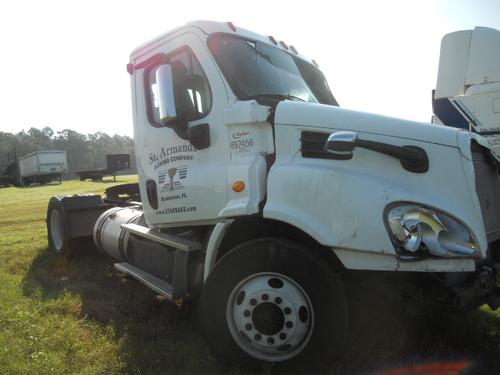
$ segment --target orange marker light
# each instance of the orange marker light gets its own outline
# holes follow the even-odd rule
[[[235,192],[242,192],[245,188],[245,183],[242,181],[237,181],[233,183],[232,188]]]

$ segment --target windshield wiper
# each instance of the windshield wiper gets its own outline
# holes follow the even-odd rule
[[[254,95],[250,98],[254,98],[258,103],[268,105],[273,105],[279,102],[284,100],[297,101],[305,102],[305,100],[299,97],[291,95],[285,94],[257,94],[259,95]]]

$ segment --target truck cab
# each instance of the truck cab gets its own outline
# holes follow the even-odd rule
[[[132,76],[136,147],[140,165],[139,175],[143,201],[147,207],[145,214],[146,223],[155,227],[177,226],[187,222],[219,223],[229,218],[257,214],[266,196],[268,171],[274,162],[275,149],[272,124],[269,120],[277,103],[287,97],[297,101],[337,105],[322,74],[315,65],[274,40],[240,29],[234,31],[226,24],[196,22],[134,51],[129,65]],[[170,69],[166,80],[173,90],[168,98],[173,112],[161,115],[161,82],[165,66]],[[233,184],[245,187],[236,192]]]
[[[93,234],[96,247],[118,260],[114,268],[135,278],[173,302],[199,298],[201,328],[214,351],[227,362],[282,362],[339,351],[347,331],[348,293],[344,283],[354,275],[390,275],[407,281],[400,285],[424,295],[445,310],[466,311],[488,302],[492,308],[500,307],[500,294],[496,285],[496,267],[500,259],[500,189],[498,175],[499,159],[483,136],[461,129],[398,119],[340,108],[316,63],[299,54],[296,48],[269,36],[259,35],[227,23],[195,21],[161,36],[132,51],[127,70],[131,77],[135,143],[141,203],[135,199],[114,199],[129,188],[114,188],[105,196],[54,197],[49,203],[47,214],[49,244],[56,254],[68,254],[77,240]]]

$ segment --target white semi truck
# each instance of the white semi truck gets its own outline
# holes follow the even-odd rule
[[[62,175],[67,171],[67,160],[66,151],[62,150],[45,150],[33,152],[20,158],[14,163],[12,182],[13,184],[22,185],[28,185],[32,183],[48,183],[56,179],[61,182]]]
[[[115,269],[136,279],[177,304],[187,299],[198,299],[201,327],[212,349],[222,358],[231,362],[284,362],[307,356],[320,356],[338,352],[346,335],[349,310],[346,279],[382,276],[397,279],[398,287],[445,310],[468,311],[486,302],[493,308],[500,306],[500,293],[496,284],[497,266],[500,261],[500,212],[499,159],[483,136],[467,130],[403,120],[340,108],[318,66],[287,43],[224,23],[197,21],[164,34],[133,51],[127,69],[131,76],[135,142],[139,185],[109,188],[105,196],[87,195],[51,198],[47,212],[48,242],[55,254],[70,254],[81,238],[92,235],[98,248],[116,259]],[[476,52],[489,59],[490,49]],[[494,42],[500,42],[500,33],[496,32]]]

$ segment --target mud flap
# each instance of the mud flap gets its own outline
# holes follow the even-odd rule
[[[69,234],[70,238],[79,238],[92,236],[93,227],[97,219],[103,212],[112,207],[111,205],[104,203],[100,195],[76,195],[74,196],[64,197],[61,201],[66,212],[69,229]]]

